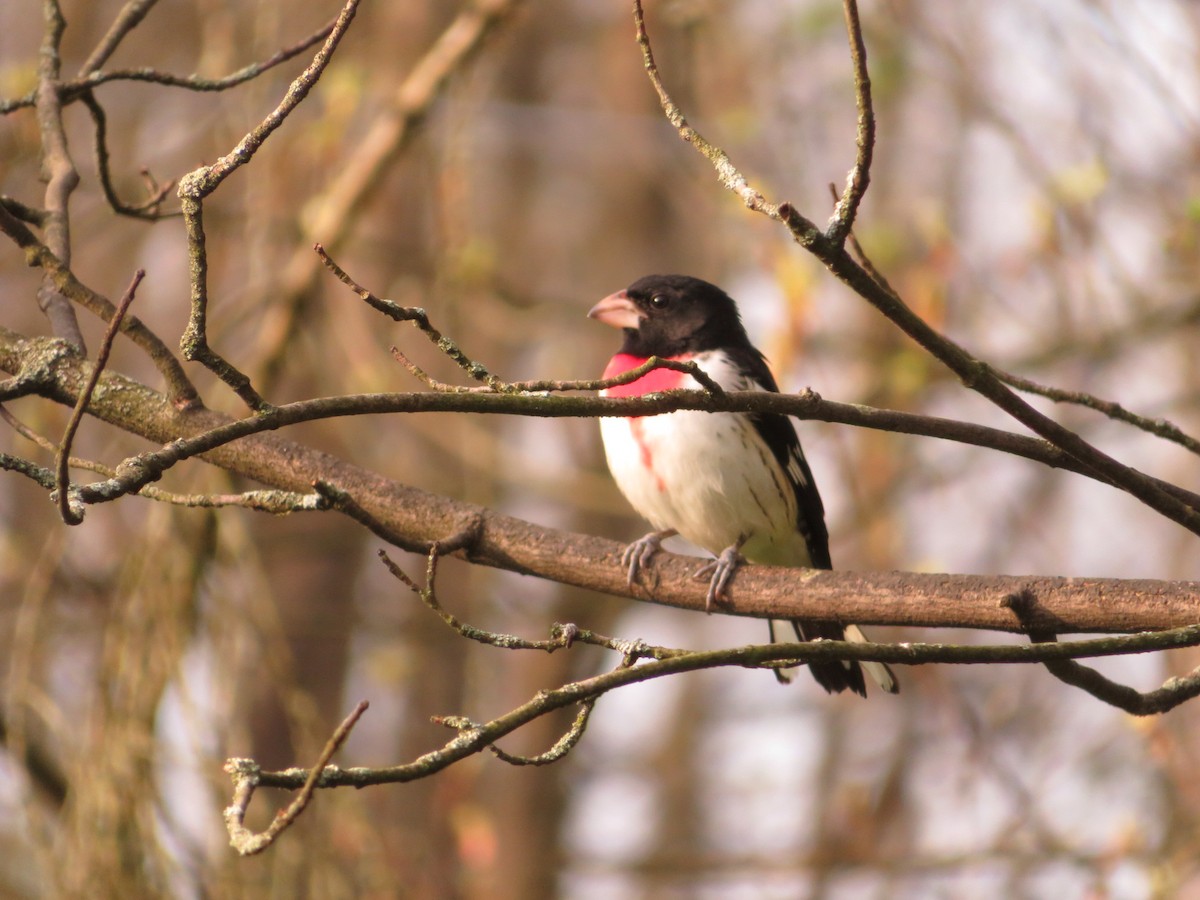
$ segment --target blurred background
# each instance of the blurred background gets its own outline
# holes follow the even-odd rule
[[[322,793],[293,829],[261,857],[238,859],[225,843],[226,757],[252,756],[268,768],[310,764],[334,727],[360,698],[372,704],[337,761],[354,766],[405,762],[451,737],[430,715],[494,718],[538,691],[616,664],[586,647],[548,657],[467,645],[378,565],[379,539],[338,516],[179,509],[136,498],[92,508],[80,528],[63,527],[43,492],[11,473],[0,480],[0,896],[620,898],[1200,897],[1199,706],[1139,721],[1063,686],[1037,667],[902,668],[899,697],[827,697],[805,676],[786,689],[765,673],[714,671],[631,688],[601,699],[581,746],[555,766],[514,769],[485,754],[414,785]],[[627,2],[479,2],[491,20],[483,46],[442,86],[427,80],[429,52],[468,2],[366,3],[314,94],[207,204],[212,340],[274,402],[339,393],[422,389],[389,356],[394,343],[444,381],[460,379],[415,330],[384,321],[318,267],[310,246],[320,240],[361,284],[400,303],[425,306],[436,325],[504,379],[596,377],[617,337],[584,317],[593,302],[648,272],[689,272],[729,289],[785,389],[811,387],[825,397],[1012,427],[808,258],[776,224],[746,211],[664,121],[642,67]],[[1190,3],[869,1],[862,6],[880,132],[871,185],[856,231],[871,258],[916,311],[987,361],[1028,378],[1109,398],[1199,432],[1197,245],[1200,213],[1200,8]],[[806,422],[800,429],[827,506],[837,567],[1198,579],[1194,537],[1119,493],[1081,478],[960,445]],[[841,5],[827,0],[648,0],[647,19],[665,81],[695,127],[726,150],[761,191],[823,222],[853,160],[855,111]],[[605,473],[595,422],[418,415],[323,421],[288,434],[407,483],[550,525],[626,541],[643,532]],[[222,156],[277,103],[311,51],[243,86],[216,94],[119,81],[96,89],[108,115],[115,184],[128,203],[143,197],[143,166],[163,182]],[[538,639],[557,620],[670,646],[715,647],[763,640],[761,622],[676,612],[447,561],[439,583],[442,603],[469,623]],[[187,321],[188,267],[180,218],[149,224],[113,216],[97,184],[90,117],[76,104],[66,115],[82,182],[71,203],[75,273],[115,300],[139,266],[147,270],[134,311],[173,346]],[[157,5],[106,66],[220,77],[297,41],[337,13],[333,2],[174,0]],[[1127,464],[1197,490],[1194,456],[1079,408],[1053,413]],[[0,94],[16,98],[34,86],[42,21],[36,4],[0,4]],[[40,203],[37,120],[26,109],[0,118],[0,193]],[[34,297],[39,278],[10,244],[0,248],[4,325],[29,335],[46,333]],[[65,0],[64,73],[75,73],[122,7],[117,0]],[[1199,663],[1193,651],[1102,663],[1103,671],[1145,691]],[[75,452],[113,464],[146,445],[89,420]],[[183,493],[251,488],[199,463],[173,469],[163,486]],[[7,407],[32,429],[57,440],[67,411],[30,398]],[[504,742],[510,752],[541,753],[568,726],[571,710]],[[1002,635],[876,629],[882,639],[996,642]],[[119,341],[112,367],[158,385],[147,360]],[[210,406],[240,414],[235,397],[191,366]],[[0,449],[48,463],[49,455],[4,425]],[[256,796],[250,823],[262,828],[288,795]],[[101,325],[83,319],[94,351]],[[415,577],[424,561],[396,555]]]

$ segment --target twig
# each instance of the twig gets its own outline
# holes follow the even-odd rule
[[[658,95],[664,112],[683,140],[691,144],[712,163],[720,180],[726,188],[739,196],[748,208],[778,219],[779,215],[777,207],[766,200],[763,195],[749,185],[745,177],[736,168],[724,150],[708,141],[688,123],[683,113],[670,97],[660,77],[646,29],[641,0],[633,0],[633,11],[637,42],[642,51],[644,67]]]
[[[880,287],[895,298],[899,299],[899,295],[882,272],[875,265],[866,253],[853,230],[847,233],[848,242],[857,262]],[[836,205],[838,199],[836,186],[831,183],[829,189]]]
[[[138,497],[190,508],[212,508],[239,507],[279,515],[295,512],[325,510],[333,506],[321,493],[302,494],[295,492],[268,489],[247,491],[236,494],[179,494],[148,485],[136,492]],[[56,472],[27,460],[7,454],[0,454],[0,468],[24,474],[49,491],[54,491],[57,486]],[[59,449],[55,443],[34,431],[14,416],[0,404],[0,417],[18,433],[43,449],[57,456]],[[100,474],[108,478],[117,478],[117,470],[96,461],[71,456],[68,461],[70,467]]]
[[[1092,668],[1082,665],[1073,658],[1057,658],[1044,661],[1045,667],[1056,678],[1132,715],[1143,716],[1165,713],[1186,701],[1200,695],[1200,667],[1181,678],[1170,678],[1158,689],[1143,693],[1129,686],[1113,681]],[[1009,607],[1022,621],[1028,621],[1035,605],[1033,598],[1019,593],[1009,597]],[[1062,646],[1053,633],[1031,627],[1030,634],[1031,646],[1038,647]]]
[[[1178,444],[1193,453],[1200,455],[1200,441],[1184,432],[1172,422],[1162,418],[1154,419],[1133,413],[1118,403],[1100,398],[1088,393],[1072,391],[1047,386],[989,365],[991,372],[1001,381],[1018,390],[1042,396],[1055,402],[1079,405],[1101,413],[1109,418],[1126,423],[1161,438]]]
[[[939,438],[1004,452],[1111,484],[1108,480],[1046,441],[993,428],[953,420],[829,401],[810,391],[798,395],[761,392],[730,392],[722,395],[682,390],[629,398],[553,397],[524,393],[471,392],[448,394],[435,392],[352,395],[293,402],[249,418],[233,421],[190,437],[177,439],[161,449],[129,458],[122,465],[119,478],[81,487],[81,499],[88,503],[111,501],[153,482],[174,465],[244,437],[308,421],[353,415],[427,412],[460,412],[558,417],[651,415],[685,409],[736,412],[766,412],[906,434]],[[1158,479],[1153,483],[1183,502],[1200,509],[1200,495]]]
[[[826,236],[831,243],[841,246],[851,232],[858,208],[869,185],[871,165],[875,140],[875,119],[872,103],[870,78],[866,61],[867,55],[856,0],[842,0],[849,40],[858,115],[856,134],[856,160],[848,176],[846,187],[827,226]]]
[[[31,207],[12,197],[0,194],[0,207],[10,214],[19,221],[41,228],[46,221],[47,215],[46,210]]]
[[[492,391],[505,392],[505,383],[489,372],[485,366],[469,358],[452,339],[446,337],[430,323],[426,311],[419,307],[405,307],[378,296],[360,285],[332,259],[321,244],[316,243],[314,250],[324,265],[340,280],[370,306],[398,322],[413,322],[437,348],[472,378],[488,386]]]
[[[158,0],[129,0],[117,15],[113,23],[79,70],[81,76],[91,75],[104,65],[127,35],[137,27],[153,7],[157,4]]]
[[[640,365],[610,378],[585,380],[541,380],[507,383],[508,391],[516,393],[542,393],[576,391],[598,391],[633,383],[655,369],[666,369],[687,374],[697,381],[707,394],[720,396],[725,393],[724,389],[716,382],[695,362],[684,360],[675,360],[652,356]]]
[[[531,650],[552,653],[561,649],[568,649],[575,643],[587,644],[619,652],[623,658],[623,664],[630,665],[638,659],[663,659],[686,655],[689,651],[650,645],[642,641],[630,641],[607,637],[572,624],[555,624],[549,640],[529,640],[515,635],[495,633],[463,622],[442,607],[436,596],[435,583],[437,559],[444,553],[452,552],[435,543],[428,553],[424,585],[419,585],[410,577],[382,549],[376,552],[390,573],[420,598],[427,607],[460,636],[486,645],[508,650]]]
[[[585,731],[597,698],[590,698],[580,702],[580,709],[567,732],[562,735],[549,750],[535,756],[511,754],[495,744],[489,744],[487,749],[500,760],[514,766],[540,766],[552,764],[566,756],[578,743]],[[468,719],[455,716],[435,716],[431,719],[435,723],[462,731],[476,730],[482,727]]]
[[[719,395],[725,392],[696,362],[651,357],[636,368],[607,379],[587,380],[549,380],[506,382],[494,375],[482,364],[472,359],[452,340],[444,336],[431,322],[426,311],[419,307],[405,307],[378,296],[359,284],[329,256],[322,245],[318,243],[313,248],[326,267],[367,304],[398,322],[412,322],[449,358],[475,380],[483,382],[481,386],[472,387],[452,385],[435,379],[393,345],[390,353],[415,377],[436,392],[457,394],[476,393],[524,394],[575,391],[597,391],[634,382],[653,370],[668,369],[689,374],[710,394]]]
[[[495,719],[481,725],[460,717],[442,717],[439,721],[459,731],[452,741],[405,764],[382,768],[322,768],[317,788],[357,787],[409,782],[425,778],[479,752],[535,720],[556,710],[595,699],[620,687],[684,673],[722,667],[764,667],[767,663],[793,659],[868,659],[897,664],[920,664],[933,662],[978,663],[1034,663],[1090,655],[1112,639],[1065,644],[1038,644],[985,647],[929,645],[869,645],[827,641],[798,644],[759,645],[725,650],[692,652],[631,667],[625,666],[556,688],[539,691],[531,700]],[[240,777],[232,811],[240,806],[242,812],[254,787],[298,788],[307,783],[313,774],[297,768],[266,773],[250,760],[231,760],[226,769]],[[1120,638],[1126,649],[1110,651],[1121,654],[1140,644],[1145,650],[1200,643],[1200,628],[1194,626],[1169,633]]]
[[[1062,682],[1082,690],[1103,702],[1136,716],[1147,716],[1165,713],[1185,702],[1200,695],[1200,668],[1195,669],[1186,676],[1168,679],[1159,689],[1143,693],[1107,678],[1096,670],[1071,660],[1045,662],[1046,669]]]
[[[355,724],[370,706],[363,699],[337,728],[326,744],[315,765],[307,774],[299,794],[287,808],[279,812],[265,831],[256,834],[244,826],[245,815],[259,780],[258,766],[247,760],[235,759],[227,761],[225,769],[234,778],[235,786],[234,802],[223,812],[231,844],[240,855],[248,856],[260,853],[268,847],[295,821],[308,805],[329,762],[348,737]]]
[[[238,507],[278,515],[307,511],[319,511],[334,508],[335,504],[320,492],[306,493],[268,489],[251,490],[235,494],[177,494],[147,484],[136,493],[138,497],[190,508],[213,508]],[[24,459],[6,454],[0,454],[0,468],[24,474],[48,490],[54,491],[58,485],[54,471]],[[0,404],[0,418],[21,435],[44,450],[57,456],[60,447],[22,422],[5,407]],[[117,469],[95,461],[71,456],[68,461],[71,467],[97,473],[109,478],[117,478]]]
[[[181,214],[177,212],[162,213],[159,208],[174,185],[173,180],[161,185],[150,181],[146,199],[139,204],[131,206],[121,201],[112,182],[110,160],[107,143],[107,116],[92,92],[84,92],[81,96],[82,101],[93,119],[94,129],[93,149],[96,159],[99,180],[106,199],[112,209],[118,214],[152,221]]]
[[[115,48],[116,44],[109,45],[111,39],[122,40],[158,0],[132,0],[122,11],[106,36],[81,69],[78,78],[61,83],[61,92],[64,102],[73,102],[99,86],[116,81],[137,81],[201,92],[221,92],[245,83],[312,47],[328,36],[336,23],[336,19],[294,44],[278,51],[266,60],[251,64],[220,78],[210,79],[197,76],[180,76],[150,68],[112,70],[100,73],[99,68]],[[0,115],[34,106],[37,93],[31,92],[23,97],[0,102]],[[145,7],[136,21],[126,16],[132,7]]]
[[[56,482],[57,500],[61,517],[66,524],[77,525],[83,521],[82,508],[75,508],[71,502],[69,472],[70,448],[93,393],[107,364],[112,347],[124,316],[134,299],[137,288],[145,275],[145,271],[138,268],[121,299],[105,333],[98,351],[96,361],[68,421],[61,443],[56,464]]]
[[[221,92],[250,81],[271,69],[293,58],[324,40],[331,34],[339,20],[335,18],[304,38],[290,46],[281,49],[265,60],[251,64],[221,78],[209,79],[196,76],[179,76],[149,68],[116,70],[103,73],[91,71],[81,72],[86,78],[64,83],[63,88],[66,98],[71,99],[88,92],[100,85],[116,81],[141,81],[169,87],[177,87],[199,92]]]
[[[237,394],[248,407],[257,412],[267,411],[271,406],[252,386],[249,377],[210,348],[207,337],[207,308],[208,304],[206,240],[203,227],[203,201],[232,173],[250,161],[261,146],[307,96],[319,79],[354,17],[359,0],[347,0],[320,50],[306,69],[293,81],[281,102],[229,153],[213,164],[192,171],[181,179],[178,190],[186,225],[191,275],[191,311],[188,324],[181,339],[181,346],[186,359],[197,361],[209,368]]]

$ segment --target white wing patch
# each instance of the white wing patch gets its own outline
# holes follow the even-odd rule
[[[808,481],[805,475],[802,454],[797,451],[790,454],[787,468],[788,474],[793,482],[802,488],[808,487]]]

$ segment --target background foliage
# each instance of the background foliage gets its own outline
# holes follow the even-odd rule
[[[83,527],[66,530],[38,488],[13,476],[0,479],[0,668],[6,753],[0,756],[0,894],[17,897],[78,893],[345,897],[878,896],[1184,896],[1197,889],[1196,709],[1136,722],[1058,684],[1036,666],[905,669],[899,698],[827,698],[805,681],[785,690],[764,673],[720,671],[630,688],[601,701],[582,746],[558,766],[513,769],[483,755],[414,785],[328,794],[265,856],[240,860],[225,846],[226,756],[251,756],[273,768],[313,759],[333,726],[361,696],[372,702],[339,759],[366,765],[409,759],[446,739],[430,715],[458,713],[481,720],[602,662],[586,650],[542,658],[465,645],[385,574],[372,535],[340,517],[180,509],[134,500],[92,508]],[[742,209],[664,121],[641,65],[625,3],[492,2],[496,24],[480,53],[424,95],[430,102],[352,203],[346,183],[363,168],[374,130],[420,102],[420,63],[460,9],[444,2],[366,3],[315,93],[207,207],[213,340],[273,400],[413,386],[387,350],[395,343],[444,381],[458,376],[407,329],[388,326],[317,268],[310,247],[319,239],[383,296],[429,309],[441,328],[506,379],[596,376],[614,336],[582,318],[593,301],[650,271],[687,271],[729,288],[784,386],[839,399],[1008,426],[805,256],[773,224]],[[1093,392],[1197,431],[1197,254],[1200,16],[1191,4],[894,2],[863,8],[880,128],[872,183],[855,231],[873,259],[916,310],[989,362],[1040,381]],[[1192,537],[1113,489],[998,454],[872,431],[805,423],[802,432],[828,507],[838,567],[1197,579]],[[854,101],[839,3],[699,0],[649,5],[660,67],[690,119],[765,187],[817,218],[854,157]],[[335,420],[296,428],[298,438],[407,483],[570,530],[630,539],[641,531],[605,474],[594,421],[409,416]],[[126,82],[101,86],[117,190],[138,197],[143,165],[163,182],[218,158],[271,108],[309,56],[304,55],[238,88],[211,94]],[[554,620],[683,647],[756,642],[762,623],[673,612],[446,561],[441,600],[476,625],[540,637]],[[89,116],[77,105],[66,116],[83,183],[71,206],[75,272],[115,298],[138,266],[148,270],[134,311],[172,343],[187,321],[188,273],[182,222],[115,219],[96,183]],[[109,64],[221,76],[299,40],[337,12],[329,3],[178,0],[154,8]],[[1190,486],[1194,456],[1069,407],[1054,413],[1109,451],[1160,477]],[[42,22],[29,5],[0,6],[0,92],[16,98],[34,86]],[[9,113],[0,124],[0,193],[39,201],[37,121],[29,110]],[[40,278],[11,247],[0,255],[6,326],[29,335],[47,331],[33,300]],[[78,68],[121,7],[114,0],[66,4],[65,70]],[[1197,664],[1189,652],[1103,664],[1143,688]],[[81,430],[76,453],[114,463],[146,445],[92,421]],[[245,490],[217,469],[175,471],[164,486],[183,493]],[[61,435],[67,412],[30,398],[8,408],[38,433]],[[539,753],[567,727],[569,714],[512,738],[510,751]],[[144,356],[119,340],[112,367],[154,382]],[[192,371],[215,406],[239,412],[235,397]],[[5,428],[0,449],[33,456],[33,445]],[[103,325],[84,317],[90,347]]]

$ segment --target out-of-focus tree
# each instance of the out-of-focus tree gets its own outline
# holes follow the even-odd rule
[[[601,597],[571,584],[620,585],[608,544],[562,533],[631,537],[639,529],[606,477],[589,418],[440,414],[324,417],[224,447],[115,502],[88,502],[82,525],[63,524],[114,471],[71,468],[72,492],[51,503],[57,452],[87,366],[69,343],[95,352],[135,270],[146,270],[70,454],[109,466],[233,418],[266,421],[288,400],[419,388],[389,347],[441,382],[465,381],[446,353],[353,296],[311,250],[318,241],[370,291],[415,308],[504,380],[594,377],[613,339],[582,319],[593,300],[650,271],[691,271],[730,288],[786,390],[909,413],[1013,429],[1013,421],[846,288],[792,240],[805,226],[746,211],[663,118],[623,5],[495,0],[363,5],[333,51],[330,3],[44,2],[0,7],[0,250],[5,468],[0,484],[0,822],[0,892],[8,896],[660,896],[1026,895],[1173,896],[1197,889],[1196,704],[1136,720],[1031,666],[905,667],[899,698],[827,698],[806,682],[784,690],[764,671],[725,668],[634,684],[603,696],[577,749],[555,765],[514,767],[481,753],[407,784],[325,792],[264,855],[242,859],[226,846],[227,757],[251,757],[266,770],[311,763],[359,697],[371,700],[336,761],[384,767],[444,746],[458,714],[489,722],[544,690],[611,671],[611,654],[580,643],[564,653],[511,652],[463,640],[375,560],[381,537],[412,550],[457,537],[460,553],[440,559],[436,599],[458,618],[490,632],[543,640],[552,621],[675,647],[732,647],[759,640],[759,622]],[[1163,600],[1122,605],[1160,624],[1183,624],[1194,605],[1193,442],[1163,440],[1167,422],[1196,431],[1198,12],[1185,3],[884,3],[862,11],[877,126],[870,186],[853,225],[855,241],[916,315],[1024,388],[1053,384],[1075,399],[1112,397],[1145,421],[1023,392],[1035,411],[1156,480],[1118,491],[1085,452],[1021,443],[1032,457],[846,424],[801,423],[829,511],[837,578],[898,568],[896,597],[928,570],[975,574],[994,600],[998,574],[1162,579]],[[856,91],[840,3],[696,1],[648,8],[664,83],[692,124],[723,148],[757,190],[822,223],[856,153]],[[1145,690],[1196,665],[1194,650],[1097,662],[1110,677]],[[570,731],[578,709],[567,703],[502,741],[508,754],[539,755]],[[747,573],[737,605],[788,601],[784,577]],[[419,403],[509,405],[513,395],[425,393]],[[207,367],[165,348],[187,334],[189,358],[206,359],[195,329],[198,287],[206,306]],[[664,559],[664,580],[682,606],[703,594]],[[296,80],[310,91],[277,122],[267,117]],[[1091,620],[1127,630],[1084,585]],[[280,127],[240,156],[229,152],[264,122]],[[426,557],[391,554],[420,588]],[[513,572],[585,571],[556,582],[501,571],[510,550]],[[479,546],[465,504],[494,513]],[[906,621],[953,622],[953,611],[917,607]],[[836,421],[854,410],[811,405],[793,410]],[[259,799],[246,824],[265,829],[272,814]],[[961,628],[934,638],[971,645],[981,634]],[[264,498],[256,481],[293,491]]]

